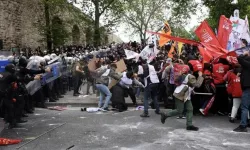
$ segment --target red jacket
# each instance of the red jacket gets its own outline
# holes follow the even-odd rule
[[[233,71],[228,71],[228,73],[224,76],[224,80],[228,82],[227,90],[228,94],[229,94],[233,95],[231,96],[235,98],[240,98],[242,96],[242,92],[240,80],[240,77],[239,77],[232,72]]]
[[[193,72],[202,71],[203,71],[203,67],[201,63],[199,62],[201,61],[195,60],[190,60],[188,63],[192,65],[193,71]]]
[[[212,75],[214,82],[214,84],[223,84],[225,81],[224,82],[223,78],[228,71],[229,70],[229,66],[228,65],[224,65],[221,63],[217,63],[219,64],[214,64],[213,66],[213,70]]]

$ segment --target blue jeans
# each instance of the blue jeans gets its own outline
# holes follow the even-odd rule
[[[98,107],[102,107],[103,108],[108,108],[108,105],[110,101],[112,94],[107,86],[102,84],[96,84],[96,87],[97,89],[100,93],[100,97]],[[102,106],[104,96],[106,96],[105,102],[103,106],[103,107]]]
[[[141,88],[140,87],[136,87],[138,88],[135,88],[135,93],[136,97],[139,97],[140,95]]]
[[[245,128],[248,124],[248,113],[250,109],[250,88],[248,88],[244,90],[243,91],[241,106],[241,120],[240,125],[245,126]]]
[[[154,105],[156,109],[156,111],[160,111],[159,109],[159,105],[157,99],[158,88],[158,84],[156,83],[152,84],[151,84],[147,86],[144,90],[144,113],[148,114],[148,109],[149,105],[148,102],[150,95],[154,103]]]

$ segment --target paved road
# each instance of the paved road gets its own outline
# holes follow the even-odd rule
[[[64,150],[73,145],[75,146],[71,150],[92,150],[90,149],[110,150],[186,150],[250,150],[250,140],[249,142],[250,133],[236,133],[231,131],[239,124],[232,124],[228,122],[227,117],[223,117],[213,116],[209,117],[195,116],[194,120],[194,124],[200,127],[200,131],[198,132],[187,131],[184,129],[185,125],[185,120],[179,120],[175,118],[168,118],[166,123],[164,125],[160,123],[160,116],[154,114],[152,109],[149,118],[140,118],[141,111],[137,111],[132,108],[127,111],[122,113],[110,112],[103,112],[93,113],[81,112],[80,108],[72,107],[64,111],[57,111],[41,109],[37,109],[35,114],[29,116],[29,123],[23,124],[22,128],[10,130],[5,129],[1,134],[0,137],[16,138],[23,139],[22,143],[18,145],[14,145],[6,147],[0,147],[1,150],[13,150],[17,147],[54,128],[66,122],[66,124],[44,135],[38,139],[20,148],[22,150]]]

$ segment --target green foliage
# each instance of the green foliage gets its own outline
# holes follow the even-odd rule
[[[168,0],[170,1],[162,0],[129,0],[126,4],[124,18],[125,22],[129,25],[130,28],[134,29],[134,33],[135,33],[139,34],[142,41],[146,40],[146,31],[148,30],[157,31],[161,30],[165,21],[168,20],[171,25],[176,25],[176,26],[180,25],[184,23],[189,19],[191,14],[195,13],[196,7],[198,5],[195,1],[191,0]]]
[[[184,38],[191,39],[193,38],[192,34],[188,32],[185,28],[176,28],[172,27],[171,29],[172,31],[172,35],[175,36]]]
[[[103,36],[102,33],[100,27],[104,27],[106,31],[110,31],[114,29],[114,27],[120,20],[123,13],[123,4],[124,4],[123,0],[82,0],[81,2],[84,13],[90,16],[94,21],[94,44],[96,47],[100,45],[101,43],[102,37],[106,35],[104,34]],[[102,20],[102,25],[100,25],[100,20]]]
[[[210,10],[210,12],[209,16],[208,21],[210,25],[213,29],[218,27],[218,25],[219,19],[221,15],[224,15],[229,18],[233,13],[235,9],[239,9],[241,18],[245,18],[245,17],[247,14],[250,15],[250,5],[249,0],[238,0],[238,3],[234,3],[233,4],[234,0],[204,0],[204,5],[208,7]]]
[[[52,36],[52,40],[54,47],[58,47],[59,46],[64,45],[65,41],[68,39],[69,35],[70,35],[66,29],[64,24],[60,18],[58,17],[54,17],[52,20],[52,26],[51,30]]]
[[[50,42],[52,43],[54,47],[62,45],[73,35],[72,31],[73,25],[77,25],[79,28],[84,29],[89,26],[93,25],[93,21],[90,17],[86,15],[78,8],[71,4],[66,0],[40,0],[42,5],[45,9],[45,14],[48,13],[46,14],[44,19],[39,22],[34,24],[38,29],[40,33],[44,38],[42,40],[47,42],[48,50],[49,48],[50,50],[52,45],[48,44]],[[49,20],[46,24],[44,20]],[[57,17],[56,21],[52,20]],[[46,10],[47,7],[47,12]]]

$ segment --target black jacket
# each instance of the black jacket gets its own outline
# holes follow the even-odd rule
[[[238,59],[239,64],[242,66],[242,70],[240,78],[241,78],[241,85],[243,90],[247,88],[250,88],[250,56],[239,56]]]

